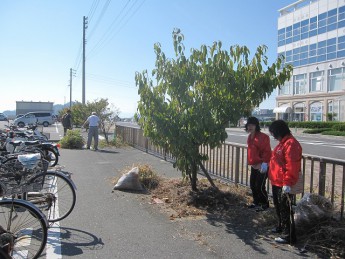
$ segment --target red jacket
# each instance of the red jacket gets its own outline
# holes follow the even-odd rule
[[[247,151],[247,160],[249,165],[252,165],[261,164],[262,162],[269,163],[271,155],[271,149],[269,136],[261,132],[256,132],[253,139],[249,134],[247,141],[248,148]]]
[[[273,150],[269,168],[269,178],[272,185],[280,187],[287,186],[292,186],[296,184],[298,180],[299,174],[300,169],[301,171],[302,148],[299,142],[291,135],[285,136]]]

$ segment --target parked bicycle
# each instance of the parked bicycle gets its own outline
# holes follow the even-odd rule
[[[0,247],[2,252],[9,256],[16,258],[38,258],[42,252],[47,242],[47,236],[48,222],[46,216],[33,203],[20,199],[16,198],[29,191],[35,191],[39,189],[41,184],[35,183],[22,182],[23,178],[29,177],[38,173],[45,173],[49,164],[39,154],[20,155],[17,160],[23,165],[23,170],[19,172],[9,171],[5,166],[1,165],[0,170]]]
[[[33,174],[28,174],[28,171],[25,175],[21,173],[23,167],[17,157],[12,157],[10,158],[5,158],[2,163],[3,171],[7,171],[7,174],[3,174],[3,177],[7,177],[7,180],[12,178],[12,183],[14,180],[16,185],[21,187],[26,185],[31,186],[35,186],[35,189],[30,189],[22,193],[21,198],[31,202],[37,206],[46,216],[49,222],[54,222],[59,221],[67,217],[73,211],[76,201],[76,187],[74,183],[71,179],[71,173],[64,171],[60,169],[39,171]],[[21,155],[17,156],[21,158]]]
[[[2,154],[12,154],[22,152],[37,152],[37,149],[41,150],[41,152],[45,159],[49,161],[49,165],[53,167],[53,166],[57,165],[59,158],[60,154],[58,148],[59,148],[59,144],[37,140],[31,141],[23,135],[18,135],[14,131],[10,131],[5,134],[4,133],[0,134],[0,150]]]

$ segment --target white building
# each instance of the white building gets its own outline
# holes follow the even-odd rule
[[[280,16],[278,19],[278,55],[285,55],[285,63],[290,63],[294,67],[292,79],[279,89],[274,111],[277,118],[293,121],[325,121],[331,119],[339,121],[345,121],[345,0],[300,0],[279,10]]]

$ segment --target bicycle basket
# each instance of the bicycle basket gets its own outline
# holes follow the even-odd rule
[[[41,158],[41,154],[39,153],[36,153],[32,154],[28,154],[18,155],[17,160],[27,169],[33,169],[37,167],[39,162],[40,162]]]

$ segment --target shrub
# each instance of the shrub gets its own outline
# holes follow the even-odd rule
[[[291,122],[287,122],[290,129],[291,128],[307,128],[311,129],[318,128],[331,128],[336,125],[345,125],[345,123],[336,121],[314,122],[316,121],[306,121],[302,122],[295,121]]]
[[[320,134],[325,135],[341,136],[345,136],[345,131],[324,131]]]
[[[121,147],[126,145],[123,142],[122,137],[118,135],[119,136],[115,136],[117,137],[110,140],[109,141],[108,143],[106,140],[102,140],[99,142],[99,146],[102,147]]]
[[[333,125],[332,129],[335,131],[344,131],[345,133],[345,123],[341,123]]]
[[[147,190],[154,189],[159,185],[159,178],[155,172],[153,172],[152,168],[148,165],[140,165],[138,166],[139,170],[139,179],[142,184]]]
[[[322,129],[315,128],[317,129],[312,129],[304,130],[303,133],[312,134],[317,134],[321,133],[325,131],[330,131],[333,129],[331,128],[320,128]]]
[[[68,130],[66,136],[63,137],[59,142],[62,148],[73,149],[82,149],[85,143],[84,139],[81,134],[81,131],[79,130]]]

